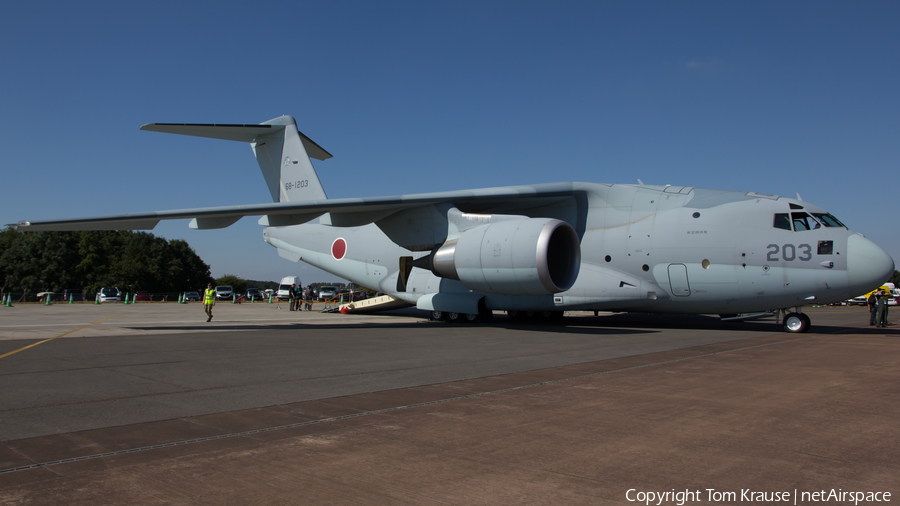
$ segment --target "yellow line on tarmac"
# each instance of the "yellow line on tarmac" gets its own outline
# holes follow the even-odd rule
[[[43,340],[21,348],[4,354],[0,355],[0,359],[1,359],[44,343],[55,340],[97,324],[110,319],[120,316],[131,316],[129,315],[118,315],[105,318],[71,331],[65,333],[55,337]]]

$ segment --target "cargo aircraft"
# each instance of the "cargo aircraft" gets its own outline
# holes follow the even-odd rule
[[[20,222],[12,225],[23,231],[64,230],[149,230],[163,219],[191,219],[191,229],[216,229],[230,226],[244,216],[260,216],[264,239],[284,258],[303,262],[431,312],[433,318],[454,321],[488,321],[496,309],[515,317],[527,314],[557,316],[568,310],[717,314],[724,319],[744,319],[779,313],[787,332],[807,332],[811,322],[801,306],[841,301],[879,286],[893,274],[894,262],[886,252],[818,206],[796,199],[745,191],[728,191],[678,186],[630,185],[569,182],[380,197],[328,199],[310,159],[330,159],[332,155],[299,131],[292,116],[283,116],[258,124],[146,124],[141,130],[250,142],[274,203],[189,209],[93,217]]]

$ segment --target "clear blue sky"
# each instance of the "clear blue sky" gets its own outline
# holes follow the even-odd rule
[[[335,156],[315,165],[329,197],[358,197],[561,181],[666,184],[751,191],[801,197],[823,207],[900,259],[897,194],[900,170],[900,2],[527,2],[453,1],[209,2],[5,2],[0,23],[0,222],[266,202],[271,199],[248,144],[139,131],[141,124],[154,122],[258,123],[285,113],[296,117],[300,129]],[[185,238],[218,276],[228,273],[265,281],[299,273],[305,283],[337,278],[280,258],[264,241],[256,218],[246,218],[218,232],[189,230],[185,221],[162,222],[152,233],[168,238]]]

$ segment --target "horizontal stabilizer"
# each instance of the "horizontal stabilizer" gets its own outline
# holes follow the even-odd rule
[[[141,126],[141,130],[219,139],[251,143],[256,142],[257,137],[285,129],[285,125],[271,124],[191,124],[169,123],[152,123]],[[298,132],[308,156],[320,160],[325,160],[333,156],[301,132]]]

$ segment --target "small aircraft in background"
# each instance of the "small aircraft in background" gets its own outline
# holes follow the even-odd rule
[[[553,316],[569,310],[718,314],[724,319],[747,319],[784,311],[783,327],[788,332],[807,332],[811,320],[799,309],[805,305],[838,302],[880,286],[894,271],[894,260],[876,244],[848,228],[826,210],[801,200],[752,192],[715,190],[680,186],[629,185],[570,182],[381,197],[328,199],[310,159],[324,160],[333,156],[298,130],[293,116],[283,116],[258,124],[147,124],[141,130],[250,142],[274,203],[12,223],[20,230],[150,230],[162,219],[191,219],[191,229],[216,229],[230,226],[244,216],[260,216],[264,239],[284,258],[307,263],[430,312],[433,318],[454,321],[488,321],[495,310],[505,310],[511,317],[532,313]]]

